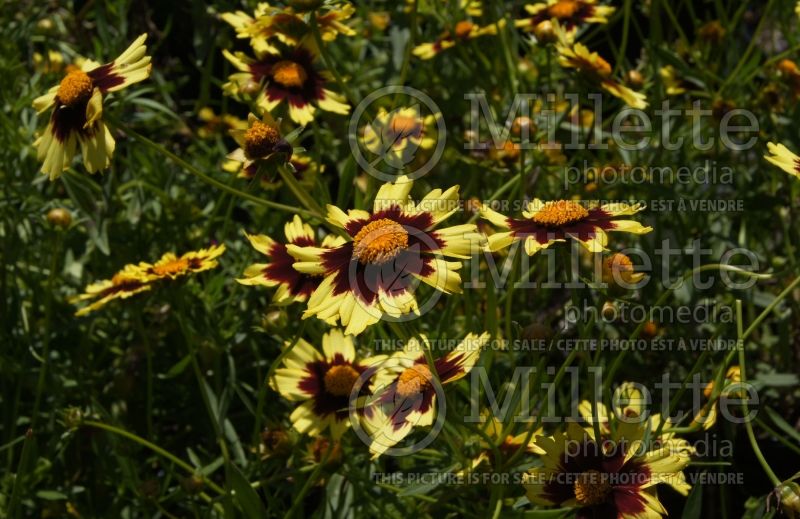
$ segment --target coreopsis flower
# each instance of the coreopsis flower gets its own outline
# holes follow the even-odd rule
[[[363,424],[370,436],[370,450],[374,459],[407,436],[415,426],[428,426],[433,424],[436,414],[437,391],[441,395],[442,386],[454,382],[464,377],[476,364],[484,347],[490,338],[488,332],[478,335],[470,333],[448,354],[435,360],[433,364],[434,375],[423,351],[430,348],[427,337],[409,340],[403,349],[392,356],[383,364],[377,367],[376,376],[386,384],[377,388],[373,397],[367,399],[364,407],[372,412],[364,415]]]
[[[281,154],[287,159],[292,155],[292,147],[281,135],[279,123],[273,119],[269,113],[265,112],[261,119],[252,113],[248,114],[247,129],[234,129],[229,132],[239,147],[227,156],[227,160],[241,163],[241,169],[249,179],[256,175],[259,164],[265,163],[277,154]]]
[[[468,259],[480,246],[481,237],[473,223],[434,230],[436,226],[458,210],[458,185],[445,190],[435,189],[416,204],[408,197],[414,182],[403,175],[394,183],[385,183],[377,193],[372,212],[352,209],[347,213],[329,204],[327,221],[344,230],[346,243],[332,249],[287,245],[288,252],[299,261],[293,265],[297,271],[325,277],[323,281],[310,297],[303,318],[315,316],[327,321],[339,321],[346,329],[346,334],[358,334],[387,315],[396,318],[418,312],[418,306],[414,291],[415,282],[419,280],[446,294],[460,292],[460,262],[445,261],[445,257]]]
[[[418,57],[426,60],[434,57],[443,51],[453,47],[458,44],[483,36],[497,34],[498,29],[505,27],[505,20],[501,19],[493,24],[481,27],[468,20],[463,20],[456,23],[452,32],[447,31],[435,41],[431,43],[424,43],[417,46],[413,49],[413,54]]]
[[[579,42],[571,43],[563,30],[556,24],[555,29],[558,39],[556,49],[559,55],[559,63],[562,67],[575,69],[588,80],[598,85],[612,95],[622,100],[632,108],[643,109],[647,107],[646,96],[629,88],[619,81],[611,77],[612,69],[611,65],[596,52],[590,52],[586,46]]]
[[[563,242],[569,239],[576,240],[591,252],[602,252],[607,244],[607,232],[612,231],[644,234],[652,231],[652,227],[646,227],[634,220],[614,219],[619,216],[634,215],[645,207],[641,204],[612,203],[600,205],[593,204],[585,205],[576,201],[564,200],[544,202],[538,199],[529,202],[522,219],[506,217],[485,205],[481,209],[481,216],[495,225],[509,231],[497,232],[488,238],[487,250],[494,252],[508,247],[515,242],[523,242],[526,253],[531,255],[558,242]]]
[[[765,159],[774,165],[797,178],[800,178],[800,158],[792,152],[784,145],[779,143],[777,144],[770,142],[766,145],[770,154],[764,156]]]
[[[222,134],[227,134],[232,130],[245,130],[248,126],[248,122],[230,114],[216,114],[211,107],[202,107],[198,113],[198,118],[203,124],[196,130],[199,137],[206,139]]]
[[[251,58],[240,52],[233,54],[224,49],[224,56],[240,71],[231,75],[223,88],[227,94],[247,99],[258,93],[255,101],[262,112],[272,112],[278,105],[287,104],[289,116],[296,124],[307,125],[313,120],[317,108],[337,114],[348,114],[349,107],[340,96],[325,88],[328,77],[327,73],[317,69],[315,63],[316,57],[310,45],[301,45],[293,48],[286,47],[277,52],[267,52],[257,53],[257,58]]]
[[[515,26],[529,32],[534,32],[539,25],[545,22],[558,22],[564,29],[569,39],[573,39],[577,29],[585,24],[607,24],[609,16],[613,14],[615,10],[613,6],[598,5],[597,0],[549,0],[541,2],[526,5],[525,10],[531,17],[515,21]]]
[[[148,78],[151,68],[150,57],[146,55],[145,34],[138,37],[115,61],[102,65],[90,60],[84,60],[80,68],[69,71],[59,84],[51,88],[48,93],[35,99],[32,105],[40,114],[52,108],[49,122],[44,132],[34,143],[37,148],[37,158],[43,162],[42,171],[53,180],[69,167],[78,147],[80,147],[86,169],[92,173],[108,167],[115,147],[115,141],[102,119],[103,95],[120,90]]]
[[[324,164],[321,165],[307,156],[298,154],[293,151],[290,159],[288,162],[288,168],[300,185],[310,189],[314,186],[317,178],[325,169]],[[222,165],[222,169],[243,179],[252,180],[256,178],[258,171],[257,165],[255,163],[246,168],[243,167],[244,163],[236,160],[226,159]],[[262,188],[267,189],[276,189],[284,185],[280,177],[276,168],[271,168],[264,172],[258,177]]]
[[[280,42],[286,45],[293,46],[297,45],[310,34],[311,28],[302,14],[296,12],[290,7],[279,8],[265,3],[260,3],[252,16],[242,11],[222,13],[221,18],[235,29],[238,38],[249,39],[251,47],[258,53],[278,53],[279,49],[274,42]],[[322,40],[327,42],[335,40],[338,35],[353,36],[356,32],[343,22],[348,19],[355,13],[355,7],[347,2],[326,11],[320,10],[314,12]]]
[[[66,64],[63,54],[60,52],[48,49],[46,57],[38,52],[34,52],[33,56],[33,63],[36,70],[46,74],[58,73],[62,72],[65,68],[71,65]]]
[[[713,380],[707,383],[703,391],[703,395],[708,400],[692,419],[691,425],[701,427],[705,430],[710,429],[716,423],[718,410],[718,399],[723,393],[727,393],[726,388],[732,384],[737,384],[741,382],[741,370],[740,366],[736,365],[728,369],[722,382],[722,388],[715,392],[715,385]],[[744,397],[744,395],[737,395],[737,397]]]
[[[424,117],[419,112],[417,108],[409,107],[397,109],[389,112],[381,108],[375,119],[365,127],[363,139],[365,147],[371,152],[379,156],[388,164],[397,168],[401,168],[412,160],[419,149],[427,150],[433,148],[436,143],[434,125],[439,115],[430,114]]]
[[[684,492],[689,490],[682,473],[690,460],[690,455],[682,451],[674,451],[667,446],[647,450],[642,440],[646,431],[643,427],[628,431],[628,436],[618,437],[615,442],[607,438],[600,440],[594,438],[590,429],[584,429],[570,421],[565,432],[559,432],[551,437],[538,436],[536,444],[545,452],[541,457],[544,466],[534,469],[526,475],[525,482],[528,500],[539,505],[576,508],[578,517],[638,518],[664,516],[666,511],[657,498],[654,487],[661,483],[672,484],[678,482],[677,490]]]
[[[659,69],[659,75],[664,85],[667,95],[673,96],[682,94],[686,92],[686,86],[684,81],[680,78],[676,69],[671,65],[667,65]]]
[[[493,445],[490,445],[486,440],[482,438],[480,444],[481,450],[477,457],[471,461],[469,469],[474,470],[485,462],[495,463],[493,444],[499,452],[506,457],[513,456],[519,449],[523,449],[526,454],[544,454],[544,451],[536,445],[536,437],[542,435],[543,429],[541,426],[532,433],[525,431],[516,435],[508,434],[503,436],[504,428],[504,424],[494,416],[488,417],[488,413],[481,413],[486,421],[483,431]]]
[[[285,243],[278,242],[265,235],[252,235],[245,233],[252,246],[259,252],[269,258],[270,262],[252,264],[246,268],[242,277],[236,280],[243,285],[277,287],[273,299],[273,303],[280,305],[306,301],[324,279],[319,275],[306,274],[293,269],[295,259],[287,252],[287,244],[298,246],[317,246],[317,241],[313,229],[302,221],[296,214],[292,221],[284,226]],[[342,244],[344,239],[334,235],[329,235],[324,238],[319,246],[324,249],[330,249]]]
[[[149,276],[154,280],[161,279],[168,279],[173,280],[186,275],[197,273],[212,269],[218,266],[217,258],[223,254],[226,249],[224,243],[195,251],[191,251],[179,256],[172,252],[166,253],[157,261],[152,266],[145,263],[140,264]]]
[[[627,288],[637,284],[644,277],[644,273],[640,273],[635,272],[633,264],[627,255],[620,253],[615,253],[608,256],[603,260],[601,274],[602,278],[602,282],[613,287],[620,286]]]
[[[301,433],[316,436],[329,429],[334,439],[339,439],[350,425],[349,409],[357,407],[356,399],[370,395],[377,379],[374,367],[384,361],[387,356],[381,355],[363,359],[357,358],[352,338],[343,334],[341,330],[333,329],[322,337],[322,354],[301,337],[295,344],[287,342],[284,347],[290,349],[281,366],[275,372],[275,378],[271,383],[272,387],[288,400],[301,403],[289,416],[294,428]],[[359,386],[357,394],[353,395],[357,382]]]
[[[151,290],[153,278],[147,272],[146,266],[129,264],[114,275],[111,279],[98,281],[87,286],[83,294],[78,295],[71,299],[72,303],[92,300],[90,304],[78,310],[74,315],[82,316],[90,313],[104,306],[111,301],[117,299],[126,299],[139,293]]]

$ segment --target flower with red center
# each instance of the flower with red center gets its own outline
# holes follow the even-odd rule
[[[42,172],[49,175],[51,180],[57,178],[63,170],[69,168],[79,145],[82,154],[85,167],[91,173],[108,168],[116,143],[102,119],[103,95],[117,91],[148,78],[151,69],[150,57],[146,56],[145,35],[139,37],[114,61],[102,65],[90,60],[84,61],[80,69],[75,68],[68,72],[59,84],[51,88],[48,93],[35,99],[33,105],[39,114],[52,108],[50,119],[45,131],[34,143],[37,148],[37,158],[43,162]]]
[[[288,107],[289,116],[296,124],[307,125],[313,120],[316,108],[339,114],[348,114],[349,107],[341,97],[324,87],[328,79],[327,73],[317,70],[315,65],[315,56],[307,45],[274,52],[258,52],[256,60],[238,52],[233,54],[225,50],[223,55],[240,71],[231,75],[222,89],[230,95],[247,98],[252,96],[253,85],[258,85],[257,90],[260,92],[255,102],[263,112],[272,112],[278,105],[285,103]]]
[[[770,154],[763,157],[768,161],[796,178],[800,178],[800,157],[799,157],[788,149],[785,145],[779,143],[777,144],[770,142],[766,145]]]
[[[179,277],[208,270],[218,266],[217,258],[225,252],[225,245],[221,244],[196,251],[191,251],[180,256],[170,252],[165,254],[155,263],[147,268],[146,271],[153,279],[175,279]]]
[[[608,24],[608,17],[612,15],[616,9],[612,6],[598,5],[597,0],[547,0],[547,1],[526,5],[525,9],[531,17],[515,21],[515,26],[532,33],[541,24],[545,22],[557,22],[564,28],[568,37],[573,38],[579,27],[590,23]]]
[[[589,252],[602,252],[607,244],[607,232],[612,231],[644,234],[652,231],[652,227],[646,227],[633,220],[619,220],[614,217],[636,214],[644,208],[642,204],[613,203],[601,205],[584,205],[576,201],[566,200],[543,202],[537,198],[527,204],[522,219],[507,217],[484,205],[481,210],[481,216],[497,226],[509,230],[492,234],[488,239],[487,250],[494,252],[505,248],[518,241],[523,242],[527,254],[531,255],[558,242],[564,242],[568,238],[579,241]]]
[[[559,63],[562,67],[575,69],[585,78],[591,82],[595,83],[612,95],[622,100],[631,108],[644,109],[648,106],[645,95],[631,89],[612,77],[612,66],[596,52],[590,52],[588,48],[581,43],[572,43],[566,32],[558,24],[554,24],[554,30],[557,36],[556,49],[559,55]]]
[[[470,333],[450,353],[433,361],[434,374],[426,358],[424,349],[431,349],[427,337],[415,338],[407,342],[403,350],[398,352],[376,369],[376,380],[387,383],[376,388],[374,397],[368,398],[364,408],[373,411],[365,414],[362,421],[371,438],[370,449],[373,457],[377,457],[406,437],[415,426],[430,426],[435,419],[437,392],[441,396],[442,385],[454,382],[464,377],[476,364],[484,347],[490,338],[488,332],[478,335]]]
[[[643,439],[646,431],[644,427],[629,430],[629,436],[596,439],[590,429],[583,429],[574,422],[569,422],[566,433],[560,432],[550,437],[539,436],[535,444],[544,452],[541,456],[544,465],[527,473],[524,481],[529,501],[539,505],[576,508],[577,517],[620,519],[626,518],[659,517],[666,515],[666,511],[657,498],[654,487],[662,482],[668,484],[685,495],[689,488],[682,471],[690,462],[690,453],[665,446],[648,448]]]
[[[436,143],[434,125],[441,114],[429,114],[423,117],[416,107],[403,107],[389,112],[381,108],[375,119],[369,124],[365,126],[363,139],[365,147],[372,153],[379,156],[390,165],[399,169],[413,160],[416,153],[419,149],[427,150],[433,148]]]
[[[443,51],[453,47],[458,44],[480,37],[488,35],[494,35],[505,27],[506,19],[501,19],[493,24],[481,27],[468,20],[463,20],[456,23],[451,31],[447,31],[435,41],[431,43],[424,43],[417,46],[413,49],[413,54],[418,57],[425,60],[430,59],[434,57]]]
[[[281,305],[305,301],[321,283],[323,279],[321,275],[307,274],[297,271],[292,267],[296,260],[288,253],[286,244],[299,246],[317,246],[317,242],[312,228],[295,215],[294,219],[285,225],[284,232],[287,244],[280,243],[264,235],[245,235],[256,250],[269,258],[270,263],[258,263],[248,266],[244,272],[244,277],[236,280],[241,284],[255,286],[278,287],[272,299],[275,304]],[[334,235],[328,235],[323,240],[320,247],[329,249],[342,244],[345,240]]]
[[[281,366],[275,372],[275,377],[271,382],[272,387],[288,400],[301,403],[290,415],[291,423],[300,433],[316,436],[329,428],[334,439],[339,439],[350,425],[350,408],[357,406],[356,400],[369,396],[376,380],[374,366],[384,361],[386,356],[376,356],[364,359],[357,359],[352,337],[346,336],[339,329],[333,329],[322,337],[322,354],[302,338],[295,343],[287,342],[284,347],[290,349]]]
[[[82,316],[90,313],[102,307],[112,300],[119,299],[125,299],[142,292],[151,290],[153,278],[147,272],[147,265],[137,265],[129,264],[115,274],[111,279],[98,281],[87,286],[84,293],[72,298],[71,303],[93,300],[90,304],[78,310],[74,315]]]
[[[308,300],[304,318],[315,316],[323,320],[341,322],[347,334],[358,334],[387,315],[396,318],[419,311],[414,292],[417,279],[444,293],[461,292],[460,262],[445,261],[444,257],[467,259],[480,248],[481,237],[475,225],[468,224],[433,230],[437,225],[458,210],[458,185],[446,190],[435,189],[416,204],[408,197],[414,182],[402,175],[396,182],[383,185],[377,193],[372,212],[352,209],[347,213],[332,205],[328,206],[328,222],[346,231],[345,243],[331,249],[288,245],[286,250],[298,260],[293,267],[300,272],[324,276],[323,281]]]
[[[259,3],[252,16],[242,11],[222,13],[221,18],[235,28],[238,38],[249,39],[251,47],[258,53],[279,53],[278,47],[274,43],[278,41],[286,45],[295,46],[311,33],[311,27],[306,21],[303,14],[298,13],[290,7],[277,7],[264,3]],[[338,35],[352,36],[356,34],[354,30],[343,22],[355,14],[355,8],[349,2],[326,11],[321,9],[314,12],[322,40],[326,42],[334,41]]]

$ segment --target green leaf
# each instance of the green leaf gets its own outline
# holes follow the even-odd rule
[[[796,430],[787,422],[775,411],[767,406],[765,410],[770,419],[778,428],[789,436],[794,440],[800,444],[800,433]]]
[[[188,354],[178,362],[171,367],[165,374],[159,376],[160,379],[170,379],[175,377],[181,374],[191,362],[192,355]]]
[[[36,493],[36,497],[46,500],[51,501],[64,500],[68,499],[68,496],[60,492],[52,490],[41,490]]]
[[[234,464],[230,463],[228,466],[228,473],[230,480],[230,485],[234,492],[233,498],[240,506],[246,517],[250,519],[261,519],[268,516],[258,493],[252,487],[249,482],[241,472]]]
[[[688,497],[682,513],[682,519],[700,519],[702,512],[702,495],[703,485],[695,485]]]

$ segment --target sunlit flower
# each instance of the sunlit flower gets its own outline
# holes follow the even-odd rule
[[[294,11],[291,7],[282,8],[271,6],[266,3],[260,3],[252,16],[242,11],[222,13],[221,18],[235,29],[238,38],[249,39],[251,45],[256,53],[278,53],[280,49],[273,43],[277,41],[290,46],[298,45],[311,31],[311,27],[305,20],[303,15]],[[356,12],[354,6],[348,3],[344,3],[328,11],[319,10],[314,13],[323,41],[333,41],[340,34],[347,36],[355,35],[355,31],[343,22],[348,19]]]
[[[531,18],[516,20],[515,25],[519,28],[531,32],[544,22],[551,21],[558,22],[564,29],[568,37],[572,39],[581,25],[593,23],[602,24],[608,24],[608,17],[614,13],[615,8],[611,6],[598,5],[597,0],[546,0],[548,1],[526,5],[525,9]]]
[[[301,402],[289,416],[293,425],[300,433],[316,436],[329,428],[334,439],[339,439],[350,425],[350,407],[358,407],[355,399],[370,395],[376,380],[374,376],[375,366],[386,360],[384,355],[358,360],[352,338],[345,335],[338,329],[332,329],[322,337],[322,354],[301,337],[296,343],[288,342],[283,346],[290,349],[281,366],[275,372],[275,377],[271,384],[286,400]],[[360,384],[358,395],[352,395],[356,383]]]
[[[453,47],[457,44],[483,36],[497,34],[497,30],[505,27],[505,20],[502,19],[493,24],[481,27],[468,20],[463,20],[456,23],[452,32],[448,31],[432,43],[424,43],[417,46],[413,49],[413,54],[422,59],[430,59],[443,51]]]
[[[590,52],[588,48],[581,43],[571,43],[563,30],[557,24],[555,29],[558,36],[558,42],[556,46],[559,56],[559,63],[562,67],[575,69],[590,81],[597,84],[612,95],[622,100],[632,108],[643,109],[647,107],[646,96],[631,89],[619,81],[611,77],[612,71],[611,65],[596,52]]]
[[[437,116],[432,114],[422,117],[417,108],[400,108],[389,112],[381,108],[375,119],[364,128],[364,145],[371,152],[382,157],[390,165],[400,168],[411,161],[419,149],[432,149],[436,143],[434,126],[436,122]]]
[[[103,96],[108,93],[117,91],[148,78],[151,68],[150,57],[146,56],[145,33],[136,39],[117,59],[104,65],[88,60],[84,61],[80,69],[71,70],[58,85],[51,88],[48,93],[35,99],[33,105],[39,114],[52,108],[50,119],[44,133],[33,143],[37,148],[37,158],[43,162],[42,171],[53,180],[69,167],[79,145],[85,166],[91,174],[109,166],[116,142],[102,120]]]
[[[292,153],[292,147],[281,135],[279,123],[266,111],[261,119],[252,113],[248,115],[247,127],[243,129],[234,129],[229,132],[240,147],[227,156],[228,160],[241,163],[240,169],[250,178],[254,177],[257,173],[259,164],[265,163],[276,154],[282,154],[284,158],[288,160]]]
[[[525,478],[528,499],[534,504],[575,508],[579,517],[637,518],[662,516],[667,514],[656,495],[654,487],[661,483],[672,484],[677,482],[677,489],[684,493],[689,489],[682,472],[690,461],[689,452],[671,450],[669,446],[648,449],[643,441],[646,428],[630,429],[613,440],[607,438],[597,440],[590,429],[583,429],[574,422],[570,422],[565,433],[559,432],[551,437],[538,437],[536,444],[545,452],[541,457],[544,466],[532,469]]]
[[[204,139],[212,138],[217,135],[227,134],[232,130],[243,130],[248,128],[248,122],[235,116],[228,114],[216,114],[212,108],[208,107],[202,107],[198,113],[198,119],[204,123],[197,130],[198,136]]]
[[[409,340],[404,348],[388,359],[386,363],[376,369],[380,381],[389,381],[376,389],[374,397],[368,399],[364,406],[374,412],[364,415],[363,423],[371,438],[370,451],[375,458],[407,436],[415,426],[429,426],[435,421],[437,392],[441,397],[442,385],[454,382],[462,378],[474,367],[490,337],[488,333],[478,335],[470,333],[448,354],[435,360],[433,364],[434,375],[426,358],[425,349],[430,349],[427,337]]]
[[[285,225],[284,232],[286,243],[278,242],[267,236],[246,234],[247,238],[255,249],[269,258],[270,263],[259,263],[248,266],[244,272],[243,278],[237,279],[240,284],[255,286],[278,287],[272,300],[276,304],[287,304],[297,301],[306,301],[323,280],[322,276],[302,273],[293,268],[295,260],[287,251],[286,244],[316,247],[317,242],[313,229],[307,224],[303,223],[299,216],[295,215],[292,221]],[[319,246],[324,249],[330,249],[344,243],[344,239],[334,235],[327,235]]]
[[[419,311],[414,292],[415,282],[419,280],[447,294],[461,291],[460,262],[445,261],[444,257],[468,259],[479,247],[480,237],[473,223],[434,230],[436,226],[458,210],[458,185],[446,190],[435,189],[416,204],[408,197],[414,182],[402,175],[395,183],[384,184],[377,193],[372,212],[352,209],[347,213],[332,205],[328,206],[328,221],[346,232],[346,243],[333,249],[288,245],[288,252],[298,260],[293,267],[301,272],[324,276],[324,280],[309,299],[304,318],[316,316],[324,320],[339,320],[348,334],[358,334],[387,315],[395,318]]]
[[[294,48],[286,48],[277,53],[259,53],[256,59],[251,58],[240,52],[233,54],[224,49],[224,56],[240,71],[231,75],[223,88],[226,93],[239,97],[250,98],[257,92],[256,103],[263,112],[272,112],[278,105],[285,103],[288,107],[289,116],[296,124],[307,125],[314,119],[316,108],[339,114],[348,114],[349,107],[340,96],[326,89],[327,74],[315,67],[315,57],[310,46],[299,46]]]
[[[765,159],[782,170],[800,179],[800,158],[789,150],[785,145],[779,143],[777,144],[770,142],[766,145],[770,154],[764,156]]]
[[[134,295],[151,289],[152,278],[146,271],[146,266],[129,264],[115,274],[111,279],[98,281],[87,286],[84,293],[72,298],[71,302],[93,301],[90,304],[78,310],[75,315],[82,316],[101,308],[109,302],[116,299],[126,299]]]
[[[225,244],[218,245],[196,251],[191,251],[179,256],[171,252],[165,254],[156,262],[152,265],[142,264],[148,275],[155,279],[175,279],[187,275],[209,270],[218,266],[217,258],[225,252]]]
[[[506,217],[485,205],[481,208],[481,216],[500,228],[509,229],[505,232],[498,232],[489,237],[487,249],[493,252],[503,249],[518,241],[523,242],[526,253],[531,255],[558,242],[563,242],[569,239],[578,240],[589,252],[602,252],[607,244],[607,232],[612,231],[642,234],[650,232],[653,228],[643,226],[635,220],[614,219],[619,216],[633,215],[644,208],[642,204],[611,203],[600,205],[584,205],[576,201],[564,200],[544,202],[536,198],[528,204],[522,219]]]

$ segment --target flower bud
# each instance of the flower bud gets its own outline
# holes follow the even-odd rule
[[[52,208],[47,214],[47,221],[52,225],[59,228],[64,229],[68,228],[72,222],[72,218],[70,213],[67,209],[63,208]]]

